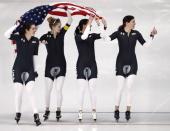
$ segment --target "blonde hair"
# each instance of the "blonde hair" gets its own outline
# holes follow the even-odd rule
[[[57,25],[57,24],[61,23],[60,19],[58,17],[57,19],[53,17],[52,18],[51,16],[47,18],[48,23],[49,21],[49,26],[51,30],[52,28],[52,27]]]

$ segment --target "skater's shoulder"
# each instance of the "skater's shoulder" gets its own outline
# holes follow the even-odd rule
[[[39,38],[34,36],[32,36],[32,40],[35,41],[39,41]]]
[[[141,33],[137,30],[132,30],[132,33],[138,33],[136,34]]]

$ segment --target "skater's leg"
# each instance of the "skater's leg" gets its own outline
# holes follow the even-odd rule
[[[50,114],[50,110],[49,109],[50,105],[50,101],[51,93],[53,86],[53,79],[49,77],[45,77],[45,93],[44,91],[45,97],[45,109],[46,107],[45,112],[43,116],[44,117],[44,121],[46,121],[48,118]]]
[[[15,108],[17,109],[15,109],[17,113],[21,113],[22,99],[23,91],[24,89],[22,84],[20,83],[14,83],[15,93]]]
[[[89,87],[90,95],[91,103],[92,107],[91,105],[92,109],[92,110],[96,110],[96,78],[92,78],[94,79],[90,79],[89,82]]]
[[[33,111],[34,114],[38,113],[38,111],[35,100],[34,95],[33,89],[34,87],[34,83],[36,82],[33,81],[31,81],[27,83],[26,86],[26,90],[27,90],[30,101]]]
[[[22,100],[23,91],[24,89],[22,84],[20,83],[14,83],[15,93],[15,109],[16,107],[15,111],[16,109],[16,114],[15,119],[18,124],[19,121],[21,116],[21,112]]]
[[[80,122],[83,118],[83,116],[82,112],[83,114],[83,109],[84,97],[86,89],[88,86],[88,82],[84,79],[78,79],[78,85],[79,87],[77,88],[81,89],[78,91],[80,91],[79,96],[79,107],[78,118]]]
[[[126,81],[127,95],[127,111],[130,111],[132,103],[132,89],[134,81],[136,77],[136,75],[131,75],[127,77]]]
[[[79,110],[82,111],[83,109],[84,97],[86,89],[88,85],[87,81],[84,79],[78,79],[78,84],[79,88],[78,86],[80,92],[79,95]]]
[[[132,89],[135,77],[137,76],[135,75],[132,75],[128,76],[126,80],[127,94],[127,111],[125,113],[125,117],[127,121],[131,118],[131,111],[130,113],[132,102],[131,103],[132,99]]]
[[[34,92],[33,92],[35,81],[31,81],[26,84],[26,89],[28,93],[31,104],[33,110],[34,116],[34,121],[36,124],[36,126],[39,126],[41,124],[39,116],[38,111],[35,100],[34,96]]]
[[[119,107],[121,99],[122,93],[124,88],[125,78],[122,76],[118,76],[116,77],[117,79],[117,88],[116,92],[115,105],[115,110],[119,110]]]
[[[91,103],[92,107],[91,105],[92,109],[92,116],[95,121],[97,119],[96,110],[96,80],[98,79],[94,78],[92,79],[90,79],[89,82],[89,87],[90,95]]]
[[[51,92],[53,87],[53,80],[51,78],[45,77],[45,103],[46,111],[49,111],[50,103]]]
[[[63,98],[62,91],[63,86],[65,77],[63,76],[58,77],[57,79],[55,79],[54,83],[55,81],[55,85],[57,89],[57,111],[60,111],[61,110],[62,102]]]
[[[115,107],[114,118],[118,121],[120,117],[119,114],[119,108],[122,95],[125,81],[125,78],[122,76],[119,75],[115,78],[117,78],[117,85],[116,96],[115,101],[116,99],[115,103]]]
[[[58,78],[54,80],[54,83],[57,89],[57,106],[56,117],[58,121],[60,117],[61,119],[61,109],[63,97],[62,94],[62,90],[64,82],[64,78],[66,77],[63,76],[62,76],[58,77]]]

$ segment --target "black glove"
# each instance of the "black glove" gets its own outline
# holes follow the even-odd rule
[[[38,76],[38,74],[35,70],[34,75],[36,79]]]
[[[106,28],[108,27],[104,26],[104,30],[108,29]]]

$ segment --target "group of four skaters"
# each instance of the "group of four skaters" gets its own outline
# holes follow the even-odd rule
[[[75,31],[75,41],[77,46],[78,54],[78,58],[76,66],[77,72],[77,79],[80,90],[78,118],[80,122],[83,118],[83,106],[84,96],[86,88],[86,84],[88,83],[90,94],[90,98],[92,107],[92,116],[95,122],[97,118],[96,111],[96,81],[98,72],[97,67],[95,56],[95,49],[94,45],[95,41],[102,38],[108,41],[116,39],[118,40],[119,52],[116,61],[116,70],[117,88],[115,102],[115,107],[114,116],[117,121],[119,120],[119,107],[124,87],[128,88],[127,89],[127,109],[125,113],[125,117],[128,121],[130,119],[131,101],[131,89],[133,85],[134,80],[137,74],[138,66],[135,52],[135,48],[137,41],[146,47],[151,44],[154,37],[157,33],[157,31],[155,28],[151,31],[150,36],[147,43],[139,31],[134,30],[135,26],[135,20],[134,16],[128,15],[123,18],[123,22],[121,26],[115,32],[110,35],[106,35],[104,28],[106,28],[106,22],[102,17],[101,22],[103,23],[104,27],[100,24],[100,20],[94,16],[90,16],[89,19],[81,19]],[[45,121],[49,118],[50,110],[50,100],[51,92],[53,88],[53,84],[55,83],[57,90],[57,106],[56,117],[58,121],[61,117],[61,108],[63,96],[62,95],[62,90],[66,73],[66,62],[64,52],[64,40],[65,34],[69,28],[72,22],[72,18],[71,14],[67,9],[68,22],[61,28],[61,22],[59,18],[50,17],[46,20],[49,22],[50,31],[43,35],[39,39],[34,36],[37,29],[34,23],[29,22],[24,25],[23,29],[17,34],[12,32],[18,27],[20,23],[19,21],[12,27],[5,32],[5,37],[15,41],[16,55],[17,53],[13,67],[13,79],[15,91],[15,98],[16,114],[15,119],[18,123],[20,119],[21,115],[22,96],[24,88],[23,87],[24,85],[28,92],[30,101],[33,109],[34,116],[34,120],[37,126],[41,124],[38,111],[33,93],[35,79],[38,75],[37,70],[37,59],[39,43],[45,44],[47,51],[46,63],[45,68],[45,112],[43,116]],[[100,33],[90,33],[92,23],[94,18],[100,29]]]

